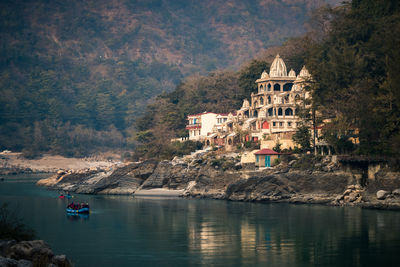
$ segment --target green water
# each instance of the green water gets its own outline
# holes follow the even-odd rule
[[[27,176],[8,176],[5,181],[0,182],[0,202],[10,202],[27,224],[34,228],[38,236],[50,244],[56,254],[66,254],[76,266],[400,266],[400,212],[365,210],[357,208],[332,207],[303,205],[270,204],[164,198],[142,198],[106,196],[74,195],[74,200],[90,202],[92,211],[87,217],[68,217],[65,212],[67,200],[58,199],[58,192],[50,191],[34,186],[37,177]]]

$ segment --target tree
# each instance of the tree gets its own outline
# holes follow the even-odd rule
[[[301,146],[301,151],[306,152],[304,151],[309,151],[311,148],[311,134],[309,129],[310,128],[305,125],[301,125],[301,126],[297,128],[296,132],[293,136],[292,138],[294,142],[295,142]]]

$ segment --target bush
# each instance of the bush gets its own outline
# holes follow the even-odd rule
[[[16,214],[10,210],[8,203],[5,203],[0,206],[0,239],[23,241],[24,240],[32,240],[35,238],[35,234],[34,230],[22,223],[20,218]]]

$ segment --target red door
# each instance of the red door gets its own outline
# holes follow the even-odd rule
[[[262,129],[269,129],[269,124],[266,120],[262,125]]]

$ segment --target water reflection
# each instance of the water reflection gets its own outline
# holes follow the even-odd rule
[[[89,214],[80,214],[66,213],[66,216],[68,220],[72,221],[89,220]]]
[[[21,208],[21,212],[27,223],[37,231],[39,236],[47,241],[57,253],[67,254],[77,266],[202,266],[206,265],[219,266],[306,266],[314,265],[329,266],[396,266],[400,258],[400,213],[350,208],[298,205],[244,203],[207,200],[194,200],[163,198],[143,198],[76,195],[74,201],[91,203],[91,214],[66,215],[65,210],[68,200],[57,199],[58,193],[38,188],[28,183],[9,183],[5,180],[0,186],[0,202],[8,201]]]

